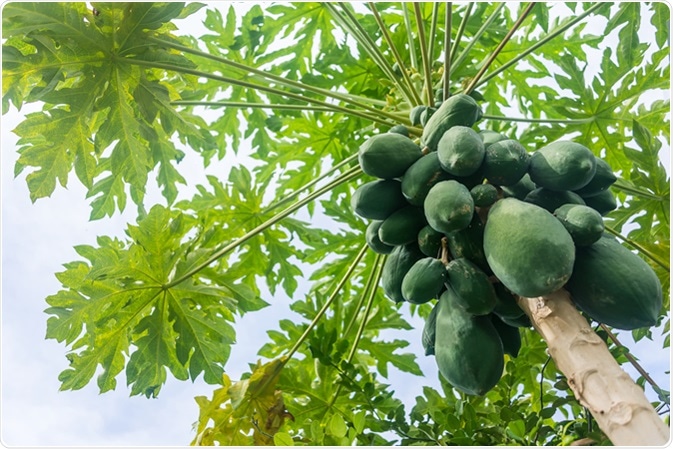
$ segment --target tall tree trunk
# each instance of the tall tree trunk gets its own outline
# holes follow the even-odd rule
[[[543,297],[531,298],[518,298],[518,303],[530,318],[534,327],[546,341],[551,355],[560,371],[566,376],[569,385],[579,403],[588,408],[601,429],[615,445],[625,446],[664,445],[669,441],[670,429],[662,420],[651,405],[643,391],[621,368],[612,356],[603,340],[592,330],[573,304],[567,291],[562,289],[554,293]]]

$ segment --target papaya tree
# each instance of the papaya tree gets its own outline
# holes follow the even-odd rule
[[[14,3],[3,7],[3,115],[33,103],[40,106],[11,131],[20,138],[14,175],[25,180],[34,202],[73,182],[85,186],[92,222],[135,206],[138,219],[125,227],[125,238],[99,237],[96,245],[77,245],[78,260],[65,263],[57,277],[63,288],[46,298],[46,336],[69,349],[59,379],[63,390],[77,390],[95,380],[102,394],[124,379],[132,395],[158,396],[169,375],[181,380],[203,379],[212,389],[195,398],[200,410],[192,435],[185,422],[185,440],[197,445],[349,445],[434,444],[469,445],[664,444],[668,438],[669,393],[652,379],[621,340],[654,340],[665,359],[669,342],[669,176],[664,163],[670,144],[669,6],[664,2],[398,3]],[[295,318],[273,323],[243,378],[231,379],[226,369],[240,318],[271,306],[273,295],[289,297]],[[391,369],[410,373],[425,387],[412,405],[403,403],[389,379]],[[191,185],[179,162],[189,153],[201,156],[207,184]],[[402,352],[412,338],[421,343],[433,364],[418,365],[427,355]],[[197,17],[205,29],[196,36],[184,24]],[[147,199],[149,190],[159,189],[163,199],[155,204]],[[634,366],[640,376],[630,379],[619,365]]]

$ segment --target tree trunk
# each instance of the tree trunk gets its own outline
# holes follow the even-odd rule
[[[669,441],[670,429],[658,415],[646,397],[643,390],[624,372],[612,356],[603,340],[590,328],[585,318],[581,316],[571,301],[568,292],[562,289],[547,296],[534,298],[518,298],[518,303],[530,318],[534,327],[547,342],[550,354],[559,370],[566,376],[567,382],[579,403],[588,408],[601,429],[615,445],[625,446],[664,445]]]

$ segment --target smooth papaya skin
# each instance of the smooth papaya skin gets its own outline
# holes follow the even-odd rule
[[[516,140],[508,139],[495,142],[487,147],[483,162],[483,173],[490,183],[500,186],[510,186],[516,184],[526,173],[529,167],[530,161],[530,157],[523,146]]]
[[[390,299],[396,302],[401,302],[405,301],[401,288],[404,277],[417,260],[425,257],[420,251],[416,243],[395,247],[388,257],[383,267],[381,277],[381,285],[386,296]]]
[[[383,221],[378,220],[374,220],[369,223],[366,229],[365,236],[365,240],[368,245],[373,251],[377,253],[386,255],[391,253],[395,246],[388,245],[382,242],[379,237],[378,234],[379,229]]]
[[[435,342],[436,322],[436,318],[438,309],[437,302],[433,307],[425,322],[422,333],[422,343],[426,356],[434,355]]]
[[[423,206],[425,198],[432,187],[439,182],[451,179],[453,177],[442,169],[438,159],[438,155],[435,151],[425,155],[419,159],[407,169],[402,180],[401,188],[404,196],[410,204],[417,206]]]
[[[401,191],[401,183],[396,180],[376,180],[360,185],[353,194],[351,198],[351,207],[359,217],[374,220],[384,220],[394,212],[400,209],[408,204]]]
[[[483,395],[493,388],[497,383],[502,375],[504,367],[504,348],[499,335],[488,315],[480,316],[473,316],[456,304],[455,292],[449,287],[440,297],[437,304],[437,313],[435,325],[435,358],[441,375],[452,385],[461,392],[471,395]]]
[[[437,257],[440,255],[441,247],[441,241],[444,236],[444,234],[434,230],[430,225],[426,225],[419,231],[417,239],[419,248],[426,256],[433,257]]]
[[[617,208],[617,204],[616,199],[613,193],[608,189],[589,197],[583,198],[586,205],[596,210],[603,216],[607,215],[608,213]]]
[[[419,146],[414,143],[410,138],[398,133],[382,133],[368,138],[360,147],[358,153],[358,161],[364,173],[382,179],[391,179],[401,177],[411,165],[423,155]]]
[[[490,209],[484,231],[484,250],[487,261],[494,274],[509,290],[518,295],[526,297],[534,297],[546,295],[555,291],[563,286],[571,276],[575,259],[575,246],[570,235],[561,223],[550,213],[541,207],[512,198],[506,198],[497,202]]]
[[[511,326],[502,321],[496,314],[491,314],[490,317],[494,326],[500,337],[503,345],[504,353],[516,358],[521,348],[522,341],[519,329],[515,326]]]
[[[484,225],[478,214],[475,213],[469,225],[465,228],[455,232],[446,235],[447,240],[450,252],[454,259],[465,258],[472,262],[489,275],[492,273],[485,256],[483,244]]]
[[[427,223],[422,209],[415,206],[408,205],[398,210],[385,219],[378,230],[379,239],[385,244],[393,246],[404,245],[413,242],[417,240],[418,233]]]
[[[561,206],[565,204],[575,204],[584,205],[585,201],[577,194],[571,191],[556,191],[541,187],[533,190],[525,196],[524,201],[541,207],[552,213]]]
[[[497,302],[496,293],[493,286],[489,280],[487,275],[474,264],[465,258],[459,258],[451,261],[446,268],[447,278],[447,283],[456,294],[456,302],[469,313],[473,315],[486,315],[492,312]]]
[[[428,224],[434,229],[445,234],[460,230],[466,228],[471,222],[474,211],[474,203],[469,191],[464,185],[454,180],[441,181],[432,187],[425,198],[423,207]]]
[[[441,167],[451,175],[463,177],[474,174],[480,167],[484,159],[485,150],[483,141],[475,131],[468,127],[462,126],[454,126],[446,131],[438,142],[437,151]]]
[[[430,149],[430,151],[436,151],[438,142],[446,131],[454,126],[465,126],[470,127],[480,120],[483,114],[482,110],[476,101],[470,96],[463,94],[456,94],[444,101],[425,124],[421,138],[421,145]]]
[[[590,197],[598,194],[608,189],[617,179],[616,175],[613,173],[612,169],[608,163],[602,159],[596,157],[596,171],[590,182],[586,186],[574,191],[582,197]]]
[[[578,249],[573,274],[566,286],[576,306],[598,322],[620,329],[629,330],[656,325],[663,302],[662,286],[655,272],[644,260],[623,246],[613,237],[604,234],[594,245]]]
[[[490,184],[479,184],[470,190],[475,206],[480,207],[489,207],[497,201],[498,197],[498,191],[496,187]]]
[[[596,171],[596,159],[592,152],[583,145],[570,141],[557,141],[539,149],[531,155],[529,170],[530,177],[536,185],[552,190],[575,190],[586,186],[592,179]]]
[[[602,216],[594,209],[586,205],[570,204],[565,204],[555,210],[554,214],[570,234],[576,246],[589,246],[598,240],[603,234],[605,228]]]
[[[414,304],[423,304],[433,299],[437,298],[444,285],[444,282],[447,276],[447,271],[441,260],[431,257],[426,257],[415,262],[413,266],[407,272],[403,279],[401,287],[402,294],[405,300]]]

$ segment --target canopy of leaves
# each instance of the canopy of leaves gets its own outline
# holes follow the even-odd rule
[[[520,330],[526,344],[517,359],[508,359],[502,381],[484,397],[467,397],[442,381],[442,392],[427,386],[409,411],[386,381],[392,368],[423,377],[415,355],[403,350],[422,331],[409,324],[409,315],[428,316],[430,305],[394,304],[377,287],[383,258],[363,248],[365,223],[350,211],[350,195],[366,178],[354,165],[358,147],[368,137],[398,124],[410,125],[409,110],[435,96],[448,72],[450,92],[464,91],[474,81],[485,117],[477,126],[515,137],[531,151],[557,139],[574,139],[606,159],[621,177],[613,189],[621,206],[606,217],[608,227],[653,266],[666,289],[660,327],[633,332],[638,340],[659,331],[668,343],[670,178],[661,161],[670,144],[669,8],[663,3],[537,3],[501,51],[494,53],[527,5],[488,3],[455,4],[447,16],[447,3],[280,3],[276,4],[90,3],[11,3],[3,8],[3,113],[35,101],[43,106],[12,131],[21,139],[15,174],[25,176],[33,202],[68,184],[72,171],[87,189],[92,221],[125,209],[129,196],[138,209],[138,223],[128,225],[125,239],[98,238],[97,246],[77,246],[81,260],[67,263],[57,276],[64,289],[47,298],[47,336],[68,345],[70,366],[61,373],[62,389],[80,389],[96,375],[101,393],[114,388],[123,370],[132,394],[157,395],[168,373],[179,379],[203,378],[218,387],[210,398],[196,397],[200,410],[194,444],[345,444],[560,445],[584,438],[605,442],[546,355],[543,341],[530,329]],[[223,372],[235,338],[234,318],[269,305],[260,295],[262,282],[272,292],[290,296],[298,321],[281,320],[259,352],[260,360],[245,379],[235,382]],[[202,155],[204,164],[242,154],[256,162],[231,166],[226,178],[210,176],[191,199],[177,201],[179,185],[187,182],[177,165],[184,155],[178,143]],[[204,36],[177,36],[179,21],[199,11],[204,16]],[[145,205],[147,185],[157,180],[167,204]],[[222,112],[212,120],[203,119],[205,107]],[[451,49],[443,47],[449,16]],[[298,294],[299,282],[311,281],[307,294]],[[611,343],[617,359],[624,363],[623,350]],[[659,388],[661,405],[667,406],[667,392]]]

